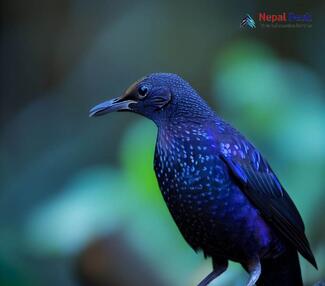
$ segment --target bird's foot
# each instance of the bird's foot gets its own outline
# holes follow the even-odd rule
[[[258,259],[249,263],[249,264],[247,268],[250,275],[250,277],[247,286],[254,286],[258,279],[259,279],[261,272],[261,265],[259,259]]]
[[[215,258],[214,260],[213,258],[213,271],[204,278],[198,285],[199,286],[206,286],[215,279],[219,276],[226,270],[228,266],[228,262],[226,261],[220,262],[216,262]]]

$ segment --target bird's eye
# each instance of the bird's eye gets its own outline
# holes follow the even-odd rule
[[[140,86],[138,89],[138,93],[142,98],[146,96],[148,92],[148,87],[146,86]]]

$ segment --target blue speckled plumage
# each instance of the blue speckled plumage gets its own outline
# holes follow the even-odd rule
[[[232,151],[229,143],[218,142],[219,135],[223,134],[227,128],[223,126],[218,128],[217,123],[213,120],[201,124],[181,124],[166,126],[159,128],[155,154],[154,166],[158,182],[164,198],[175,221],[187,242],[196,250],[202,249],[207,256],[223,256],[235,261],[248,260],[254,254],[262,256],[270,255],[270,249],[274,249],[272,255],[278,255],[283,247],[276,236],[270,230],[255,207],[249,201],[237,185],[232,180],[224,161],[220,157],[220,150],[226,155],[230,152],[238,153],[245,157],[249,149],[239,152],[234,145]]]
[[[154,121],[158,128],[158,132],[154,160],[154,167],[161,192],[172,216],[185,239],[195,251],[202,250],[205,256],[212,256],[213,270],[198,286],[205,286],[227,269],[228,260],[238,261],[251,274],[247,286],[253,286],[257,280],[257,285],[302,285],[297,250],[316,267],[316,263],[304,231],[304,224],[294,204],[261,154],[245,137],[215,114],[207,104],[188,83],[177,75],[157,73],[149,75],[136,82],[128,88],[123,96],[96,106],[90,112],[91,117],[116,110],[131,111],[142,115]]]

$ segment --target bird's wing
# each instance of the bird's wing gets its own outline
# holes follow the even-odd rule
[[[275,227],[283,236],[287,238],[308,261],[317,268],[316,262],[311,250],[307,239],[304,232],[304,225],[300,215],[292,200],[282,186],[268,164],[263,158],[257,149],[248,142],[244,137],[237,133],[236,136],[225,136],[225,141],[220,144],[221,150],[221,157],[231,171],[231,173],[237,181],[242,189],[249,199],[257,208],[265,219]]]

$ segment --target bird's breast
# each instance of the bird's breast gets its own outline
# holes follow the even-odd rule
[[[179,143],[173,142],[167,146],[162,146],[158,143],[156,147],[154,167],[161,192],[175,221],[185,237],[186,238],[201,240],[203,238],[192,234],[197,234],[208,233],[208,229],[212,224],[216,226],[222,217],[231,206],[227,204],[229,194],[228,190],[229,186],[229,174],[218,154],[216,145],[199,137],[194,140]]]
[[[225,250],[228,246],[232,246],[238,242],[248,242],[255,245],[259,244],[261,249],[269,243],[270,237],[268,228],[259,214],[233,180],[228,169],[220,158],[218,147],[214,142],[199,137],[188,141],[173,141],[164,146],[158,139],[155,152],[154,167],[159,186],[165,201],[176,223],[187,242],[195,249],[209,249],[210,245],[214,249]],[[265,237],[264,241],[254,241],[256,235]],[[238,249],[244,248],[238,244]],[[258,232],[263,232],[261,236]]]

